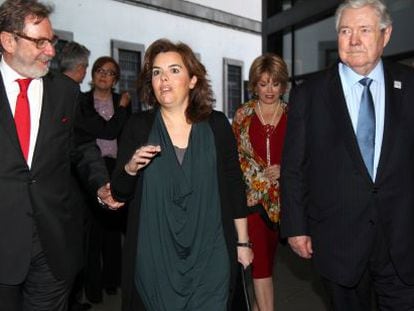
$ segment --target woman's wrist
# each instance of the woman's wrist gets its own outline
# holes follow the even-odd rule
[[[237,247],[243,247],[252,248],[253,245],[252,242],[248,241],[246,242],[238,242],[236,243]]]
[[[125,172],[129,175],[134,176],[138,175],[137,174],[137,172],[135,171],[130,170],[129,167],[129,163],[127,163],[124,167]]]

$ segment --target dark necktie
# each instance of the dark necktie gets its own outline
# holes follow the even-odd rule
[[[27,94],[27,90],[32,79],[17,79],[20,89],[20,93],[19,93],[17,98],[14,118],[17,132],[22,152],[27,162],[29,148],[30,144],[30,130],[31,126],[30,121],[30,110],[28,98]]]
[[[370,91],[369,87],[373,79],[364,78],[359,81],[364,87],[363,92],[361,98],[358,118],[357,129],[356,133],[357,137],[358,144],[365,164],[370,175],[373,179],[373,168],[375,141],[375,110],[372,95]]]

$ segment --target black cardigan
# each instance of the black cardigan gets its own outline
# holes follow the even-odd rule
[[[123,168],[137,148],[146,143],[155,117],[155,111],[147,111],[132,116],[125,127],[121,137],[117,163],[112,179],[112,191],[116,199],[123,201],[131,200],[128,209],[128,224],[123,256],[122,311],[131,311],[144,310],[134,284],[134,273],[136,257],[139,216],[139,212],[142,190],[142,180],[139,173],[135,176],[128,175]],[[230,305],[234,290],[237,270],[236,232],[234,224],[234,219],[247,217],[248,212],[246,204],[245,188],[238,159],[236,142],[230,125],[224,114],[213,110],[208,120],[214,134],[217,156],[217,162],[218,178],[221,206],[222,222],[229,255],[231,263],[231,274],[228,307]]]
[[[118,137],[130,114],[130,106],[126,108],[119,106],[120,98],[121,96],[117,93],[112,93],[112,97],[114,108],[114,113],[111,119],[107,120],[100,116],[94,107],[93,89],[90,92],[80,94],[79,108],[85,122],[79,125],[77,129],[85,139],[95,139],[97,138],[110,140],[118,138]]]

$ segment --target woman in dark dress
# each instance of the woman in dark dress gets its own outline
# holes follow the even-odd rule
[[[255,97],[241,106],[236,112],[233,121],[233,129],[237,139],[240,163],[247,189],[247,202],[250,212],[248,219],[249,236],[253,244],[253,251],[255,255],[252,265],[252,271],[255,299],[254,310],[269,311],[274,310],[273,266],[276,249],[278,242],[278,227],[280,206],[279,193],[279,181],[281,153],[284,140],[287,117],[286,110],[286,105],[283,101],[282,97],[286,90],[288,79],[287,65],[279,56],[272,54],[265,54],[255,59],[251,66],[249,76],[249,88]]]
[[[100,150],[108,171],[110,175],[114,168],[117,155],[118,144],[117,140],[130,114],[130,97],[126,91],[121,94],[115,93],[114,88],[120,77],[120,69],[118,64],[112,57],[102,56],[95,61],[92,67],[92,89],[81,97],[80,106],[85,122],[79,125],[78,131],[84,131],[83,136],[95,140]],[[110,295],[116,293],[121,281],[121,251],[122,234],[125,226],[125,210],[115,211],[104,209],[97,203],[95,196],[88,199],[89,209],[86,260],[84,281],[85,295],[90,302],[97,303],[103,301],[103,289]]]
[[[123,270],[123,310],[139,310],[139,296],[148,311],[177,310],[226,310],[230,302],[238,260],[245,267],[250,264],[253,258],[247,231],[247,208],[243,197],[244,187],[238,161],[236,143],[228,120],[222,113],[212,110],[213,96],[204,66],[199,62],[190,48],[182,43],[175,44],[165,39],[154,41],[146,52],[140,86],[142,101],[151,105],[155,109],[131,117],[122,134],[117,165],[112,181],[113,194],[120,201],[130,201]]]

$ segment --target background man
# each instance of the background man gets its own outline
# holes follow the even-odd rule
[[[89,62],[90,51],[84,46],[76,42],[73,41],[66,43],[59,55],[59,68],[62,73],[66,75],[79,84],[83,82]]]
[[[71,173],[72,163],[82,175],[82,179],[103,200],[114,208],[121,206],[112,200],[107,183],[108,177],[95,143],[73,137],[76,116],[76,100],[79,88],[73,81],[61,75],[47,75],[50,61],[55,55],[54,45],[57,41],[48,16],[52,9],[34,0],[6,0],[0,7],[0,38],[2,53],[0,64],[0,198],[0,310],[66,310],[70,285],[81,264],[82,236],[82,219],[79,215],[80,197],[75,189],[75,181]]]
[[[391,20],[384,4],[378,0],[347,0],[337,9],[336,22],[340,62],[332,68],[316,75],[294,90],[291,96],[291,103],[282,166],[282,232],[295,252],[303,258],[312,258],[324,281],[333,302],[334,310],[370,310],[370,281],[374,286],[380,310],[414,310],[414,304],[414,179],[414,133],[413,129],[414,111],[414,71],[410,68],[388,63],[380,58],[390,38],[392,29]]]
[[[74,41],[70,41],[65,44],[59,54],[59,69],[61,73],[67,76],[77,83],[79,84],[83,82],[89,62],[90,51],[84,46]],[[69,310],[72,311],[89,310],[92,306],[88,303],[81,303],[83,293],[84,273],[83,268],[82,270],[75,279],[69,298]],[[86,232],[88,214],[85,205],[85,226],[84,231]],[[84,240],[86,240],[86,234],[85,232]]]

